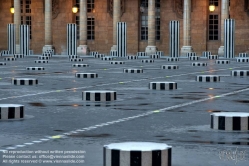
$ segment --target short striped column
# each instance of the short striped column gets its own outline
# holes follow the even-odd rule
[[[186,53],[186,56],[189,57],[195,56],[196,57],[197,56],[196,52],[190,52]]]
[[[127,26],[126,22],[118,22],[117,25],[117,53],[118,57],[126,57],[127,53]]]
[[[12,84],[15,85],[37,85],[38,84],[38,80],[34,78],[12,78]]]
[[[161,69],[179,69],[179,66],[177,65],[163,65],[162,64]]]
[[[77,55],[69,55],[68,58],[71,59],[76,59],[80,57]]]
[[[69,61],[74,62],[82,62],[84,60],[81,58],[75,58],[73,59],[69,59]]]
[[[154,60],[152,59],[144,59],[140,61],[143,63],[154,63]]]
[[[249,58],[237,58],[237,60],[236,61],[241,63],[248,62],[249,62]]]
[[[123,69],[123,72],[126,73],[143,73],[143,69]]]
[[[220,82],[220,76],[216,75],[199,75],[197,76],[196,77],[196,81],[199,82]]]
[[[95,53],[94,58],[101,58],[106,56],[103,54],[96,54]]]
[[[75,24],[67,24],[67,55],[77,55],[77,25]]]
[[[191,56],[190,55],[189,60],[194,61],[200,60],[199,59],[199,57],[197,56]]]
[[[82,94],[82,100],[89,101],[99,101],[103,102],[108,101],[113,101],[117,99],[117,95],[116,91],[109,91],[99,90],[97,91],[83,91]]]
[[[219,130],[234,131],[248,131],[249,129],[249,113],[239,112],[221,112],[217,113],[212,113],[211,116],[211,126],[209,126],[213,129]]]
[[[110,56],[115,57],[119,56],[118,55],[118,52],[115,50],[111,50],[110,52]]]
[[[52,57],[52,53],[43,53],[42,56],[51,57]]]
[[[217,55],[208,55],[208,59],[219,59],[219,56]]]
[[[90,56],[94,56],[93,57],[99,53],[96,51],[92,51],[94,52],[90,52]]]
[[[152,59],[159,59],[160,57],[160,55],[156,54],[151,54],[149,57]]]
[[[171,166],[172,164],[172,147],[162,143],[144,142],[124,142],[122,143],[114,143],[107,145],[104,146],[103,150],[104,156],[103,161],[104,159],[104,166],[158,166]]]
[[[179,58],[173,57],[169,58],[167,58],[167,61],[179,61]]]
[[[39,70],[37,71],[45,70],[45,68],[43,67],[26,67],[26,70],[33,71]]]
[[[51,58],[47,56],[39,56],[38,59],[41,60],[49,60]]]
[[[7,64],[4,62],[0,62],[0,66],[3,66]]]
[[[48,63],[48,60],[35,60],[35,63]]]
[[[0,104],[0,120],[18,119],[23,119],[24,117],[24,105],[12,104]]]
[[[249,70],[232,70],[231,72],[231,76],[249,76]]]
[[[12,57],[7,57],[3,59],[6,61],[16,61],[16,58]]]
[[[24,58],[24,54],[14,54],[14,56],[13,54],[14,58]]]
[[[203,51],[202,53],[202,57],[203,57],[207,58],[210,54],[211,56],[211,52],[207,51]]]
[[[22,55],[27,56],[29,55],[30,41],[30,31],[29,27],[30,29],[29,25],[20,25],[20,34],[19,32],[20,38],[20,54],[24,54]]]
[[[49,53],[53,55],[55,54],[55,53],[54,49],[51,49],[47,50],[43,53]]]
[[[1,52],[1,56],[5,55],[9,55],[10,53],[10,51],[8,50],[2,50]]]
[[[149,85],[149,89],[156,90],[173,90],[177,89],[177,83],[175,82],[150,82]]]
[[[230,64],[230,60],[216,60],[215,63],[218,64]]]
[[[135,60],[139,58],[136,56],[127,56],[126,58],[129,60]]]
[[[137,56],[140,57],[148,56],[146,52],[137,52]]]
[[[235,20],[233,19],[225,19],[224,22],[224,54],[225,58],[234,58],[234,50],[235,34]]]
[[[194,62],[193,61],[192,66],[207,66],[207,63],[201,62]]]
[[[156,54],[157,56],[158,54],[161,59],[164,55],[164,52],[162,51],[157,51]]]
[[[98,74],[94,73],[75,73],[75,77],[80,78],[98,78]]]
[[[242,58],[244,58],[249,57],[248,54],[249,53],[239,53],[239,57]]]
[[[170,45],[170,57],[179,57],[180,52],[179,49],[179,44],[180,38],[179,40],[180,33],[180,29],[179,25],[180,25],[179,21],[172,20],[174,21],[170,21],[170,26],[169,24],[170,30],[170,43],[169,41]]]
[[[125,64],[125,62],[123,61],[111,61],[110,64]]]
[[[7,25],[8,33],[8,48],[9,54],[15,54],[16,52],[16,41],[15,28],[15,24],[9,24]]]
[[[89,67],[89,65],[87,64],[72,64],[72,67]]]
[[[101,60],[105,61],[109,61],[113,60],[113,57],[102,57]]]

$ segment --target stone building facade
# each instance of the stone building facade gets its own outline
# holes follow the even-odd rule
[[[172,20],[180,20],[180,47],[183,47],[184,29],[184,9],[185,1],[191,1],[190,16],[190,44],[195,52],[200,55],[202,51],[210,51],[214,54],[218,54],[218,48],[222,45],[221,38],[221,23],[222,1],[227,1],[229,4],[229,0],[212,0],[219,3],[214,13],[209,11],[210,0],[153,0],[153,3],[160,3],[156,6],[156,13],[157,21],[155,26],[159,26],[159,29],[155,28],[158,32],[155,32],[156,36],[155,45],[159,51],[165,51],[165,55],[169,55],[169,22]],[[150,5],[150,0],[89,0],[95,4],[92,10],[86,14],[88,18],[94,18],[94,23],[92,32],[95,37],[91,40],[87,40],[87,45],[90,51],[97,51],[101,53],[109,53],[114,44],[113,41],[113,15],[114,1],[119,1],[121,4],[120,15],[120,21],[127,23],[127,50],[128,54],[135,54],[139,51],[144,51],[148,45],[148,40],[143,35],[147,30],[145,25],[149,22],[141,16],[145,16],[148,9],[146,5]],[[14,22],[14,17],[9,10],[15,1],[26,1],[20,4],[29,3],[30,13],[21,13],[22,17],[31,16],[31,30],[32,36],[30,42],[30,47],[34,54],[41,54],[45,43],[45,0],[29,0],[31,2],[26,2],[27,0],[0,0],[0,50],[7,50],[7,24]],[[52,44],[57,54],[66,54],[66,43],[67,39],[66,32],[66,27],[68,23],[76,23],[76,16],[79,16],[79,12],[74,14],[71,7],[80,1],[75,0],[50,0],[53,12],[52,25]],[[229,13],[229,17],[235,19],[235,53],[244,52],[249,51],[249,5],[248,0],[230,0]],[[216,23],[211,25],[210,19],[212,15],[218,15]],[[210,29],[216,27],[213,31],[215,37],[210,37]]]

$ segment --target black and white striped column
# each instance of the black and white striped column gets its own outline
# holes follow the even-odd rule
[[[15,85],[37,85],[38,84],[38,80],[34,78],[12,78],[12,84]]]
[[[224,26],[224,52],[225,58],[234,58],[234,51],[235,35],[235,20],[233,19],[225,19]]]
[[[192,66],[207,66],[207,63],[203,62],[194,62],[193,61]]]
[[[179,66],[177,65],[163,65],[162,64],[161,69],[179,69]]]
[[[249,76],[249,70],[232,70],[231,72],[231,76]]]
[[[179,58],[173,57],[169,57],[171,58],[167,58],[167,61],[179,61]]]
[[[196,52],[188,52],[190,53],[186,53],[187,58],[188,57],[197,56]]]
[[[241,63],[245,62],[249,62],[249,58],[236,58],[238,59],[235,61],[239,62],[243,62]]]
[[[220,76],[216,75],[199,75],[197,76],[196,77],[196,81],[199,82],[220,82]]]
[[[139,57],[143,57],[148,56],[146,52],[137,52],[137,56]]]
[[[116,50],[111,50],[110,52],[110,56],[115,57],[117,57],[118,54]]]
[[[16,52],[16,43],[15,28],[15,24],[9,24],[7,25],[8,33],[8,48],[9,54],[15,54]]]
[[[90,56],[94,56],[93,57],[99,53],[96,51],[92,51],[94,52],[90,52]]]
[[[249,53],[239,53],[239,57],[242,58],[244,58],[249,57],[248,54]]]
[[[117,99],[117,95],[116,91],[107,91],[100,90],[96,91],[83,91],[82,94],[82,100],[89,101],[113,101]]]
[[[23,105],[13,104],[0,104],[0,120],[18,119],[23,119],[24,117],[24,107]]]
[[[177,89],[177,83],[175,82],[150,82],[149,85],[149,89],[156,90],[172,90]]]
[[[152,59],[144,59],[140,61],[143,63],[154,63],[154,60]]]
[[[162,143],[144,142],[125,142],[123,143],[114,143],[107,145],[104,146],[103,151],[104,149],[104,154],[103,158],[104,162],[104,166],[171,166],[172,164],[172,147]]]
[[[123,69],[123,72],[126,73],[143,73],[143,69]]]
[[[118,57],[126,57],[127,53],[127,27],[126,22],[118,22],[117,25],[117,53]]]
[[[179,40],[180,42],[179,35],[180,37],[179,33],[180,31],[179,24],[180,24],[179,21],[170,21],[170,56],[173,57],[179,57],[180,52],[179,51]]]
[[[216,60],[215,63],[218,64],[230,64],[230,60]]]
[[[219,56],[217,55],[208,55],[208,59],[219,59]]]
[[[29,25],[20,25],[20,34],[19,32],[20,38],[20,54],[24,54],[22,55],[27,56],[29,55],[30,35]]]
[[[205,52],[202,52],[202,57],[203,57],[207,58],[210,54],[211,56],[211,52],[207,51],[203,51]]]
[[[75,77],[80,78],[98,78],[98,74],[96,73],[75,73]]]
[[[6,65],[6,63],[4,62],[0,62],[0,66]]]
[[[75,24],[67,24],[67,55],[77,55],[77,25]]]
[[[44,67],[26,67],[26,71],[27,70],[31,71],[32,69],[32,71],[39,70],[37,71],[44,70],[46,69]]]
[[[249,113],[239,112],[218,112],[220,113],[215,113],[211,114],[211,126],[209,126],[213,129],[221,130],[234,131],[248,131],[249,129]]]

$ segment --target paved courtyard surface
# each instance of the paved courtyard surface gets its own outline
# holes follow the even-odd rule
[[[84,57],[84,62],[71,62],[65,57],[52,57],[47,64],[34,64],[38,57],[33,56],[10,62],[6,61],[7,66],[0,66],[0,104],[21,104],[25,106],[25,120],[0,121],[0,166],[17,165],[30,166],[35,165],[58,166],[72,165],[103,166],[103,146],[111,143],[131,141],[140,141],[165,143],[172,146],[172,166],[231,166],[235,165],[244,166],[249,165],[249,132],[231,132],[214,130],[210,128],[210,113],[224,111],[241,112],[249,112],[249,77],[230,77],[231,70],[249,70],[249,63],[238,63],[233,59],[230,64],[221,65],[215,64],[215,60],[200,59],[199,62],[208,62],[208,67],[193,67],[187,58],[181,58],[179,62],[168,62],[164,59],[155,59],[155,63],[141,63],[141,59],[135,60],[125,60],[125,65],[112,65],[107,61],[88,57]],[[87,102],[82,100],[82,94],[83,90],[112,90],[117,91],[117,100],[110,102]],[[60,155],[59,151],[71,151],[78,152],[79,160],[84,164],[67,164],[57,163],[49,164],[49,161],[56,161],[52,157],[46,158],[53,152]],[[147,85],[153,81],[173,81],[178,83],[178,89],[169,91],[150,90]],[[33,160],[39,159],[39,162],[48,162],[42,164],[14,163],[19,158],[11,159],[5,157],[15,152],[27,156],[27,160],[31,160],[28,155],[34,156]],[[37,78],[39,83],[37,86],[16,86],[11,84],[11,78]],[[195,81],[196,75],[208,75],[213,74],[221,76],[221,82],[215,83],[203,83]],[[90,72],[97,73],[99,77],[90,79],[74,77],[76,72]],[[143,69],[145,73],[139,74],[123,73],[123,68],[134,68]],[[179,70],[162,70],[160,65],[175,64],[179,65]],[[45,71],[27,71],[25,67],[40,67],[45,67]],[[89,67],[73,68],[71,64],[89,64]],[[5,62],[1,56],[0,62]]]

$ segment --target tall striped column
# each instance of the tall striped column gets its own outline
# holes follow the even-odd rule
[[[147,46],[145,51],[148,55],[155,54],[157,50],[156,46],[155,37],[155,20],[156,22],[155,15],[156,10],[155,5],[155,0],[148,0],[148,46]]]
[[[14,0],[14,23],[16,26],[16,44],[15,42],[16,46],[15,53],[20,53],[20,46],[19,31],[19,27],[21,23],[21,3],[20,1],[22,0]]]
[[[118,22],[117,25],[117,51],[118,57],[126,57],[127,53],[127,26],[126,22]]]
[[[16,36],[15,29],[16,31],[15,26],[15,24],[9,24],[7,25],[8,37],[8,48],[9,54],[15,54],[16,50],[15,52],[16,48]]]
[[[43,48],[43,53],[47,51],[48,50],[49,50],[53,49],[52,42],[52,0],[45,0],[45,46]]]
[[[191,0],[184,0],[184,11],[183,16],[184,14],[183,19],[183,47],[181,49],[181,55],[186,55],[186,53],[191,52],[193,52],[193,49],[191,45]]]
[[[20,54],[23,54],[25,56],[29,55],[29,42],[30,42],[29,38],[30,36],[29,25],[20,25]]]
[[[233,19],[225,19],[224,24],[224,54],[226,58],[234,58],[234,50],[235,34],[235,20]]]
[[[121,18],[121,0],[113,0],[113,45],[111,49],[112,50],[117,50],[117,23],[120,22]]]
[[[169,25],[170,29],[170,56],[173,57],[179,57],[179,23],[180,25],[179,21],[170,21],[170,27]]]
[[[77,55],[77,25],[75,24],[67,24],[67,55]]]
[[[89,47],[87,45],[87,0],[80,0],[80,27],[79,25],[80,31],[80,35],[79,46],[77,48],[77,54],[80,55],[89,55],[90,53]]]
[[[224,34],[225,30],[224,29],[224,20],[229,18],[229,0],[222,0],[221,3],[221,45],[218,51],[218,55],[220,56],[224,56],[224,38],[225,40]]]

